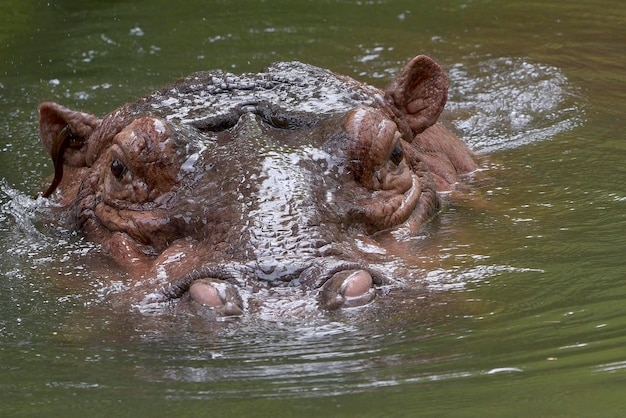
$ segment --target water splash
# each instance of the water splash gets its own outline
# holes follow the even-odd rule
[[[481,61],[455,64],[448,70],[450,81],[450,95],[447,108],[451,113],[452,123],[471,148],[481,153],[511,148],[547,139],[583,124],[584,111],[581,98],[576,88],[558,68],[548,65],[529,62],[522,58],[495,58]]]
[[[8,185],[7,179],[1,179],[0,184],[0,230],[2,234],[0,238],[0,244],[7,256],[0,260],[0,274],[19,279],[29,278],[34,280],[35,277],[44,278],[51,275],[79,277],[89,277],[88,268],[80,261],[99,247],[73,232],[68,230],[57,223],[49,223],[43,220],[51,218],[50,211],[57,205],[48,199],[40,198],[34,199]]]
[[[23,235],[24,240],[20,240],[11,246],[7,246],[7,253],[12,254],[19,250],[21,244],[25,244],[26,238],[30,238],[40,242],[43,247],[48,243],[49,237],[38,230],[35,223],[38,214],[51,203],[47,199],[42,198],[35,200],[8,185],[6,179],[0,180],[0,197],[2,201],[2,205],[0,208],[0,224],[3,231],[8,231],[12,229],[14,232]]]

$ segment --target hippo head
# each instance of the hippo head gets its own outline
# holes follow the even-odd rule
[[[458,139],[436,123],[447,99],[447,79],[441,68],[427,56],[418,56],[408,63],[393,83],[384,91],[322,69],[299,63],[278,63],[257,74],[234,75],[217,71],[196,73],[137,102],[123,106],[101,119],[48,101],[40,106],[40,135],[55,164],[54,182],[43,196],[55,195],[70,222],[90,239],[99,242],[128,273],[127,291],[122,292],[131,304],[159,303],[190,296],[193,301],[210,306],[223,315],[239,315],[246,306],[240,291],[282,284],[319,290],[321,307],[332,308],[368,302],[388,276],[369,262],[377,234],[397,227],[413,233],[439,209],[438,191],[450,190],[460,174],[476,169],[469,151]]]

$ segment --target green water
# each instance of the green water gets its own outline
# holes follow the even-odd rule
[[[100,2],[4,0],[0,6],[0,176],[2,180],[0,225],[0,416],[559,416],[626,416],[626,184],[624,122],[626,107],[626,10],[620,0],[511,1],[194,1],[173,3],[161,0]],[[148,315],[115,312],[100,302],[108,266],[97,247],[41,218],[42,206],[29,198],[53,170],[37,139],[36,108],[43,99],[101,114],[195,70],[221,68],[235,72],[256,71],[275,60],[302,60],[384,87],[408,58],[418,53],[430,54],[444,66],[451,78],[450,105],[443,122],[478,149],[485,169],[474,183],[473,200],[451,206],[427,228],[428,237],[416,244],[416,265],[423,269],[424,290],[393,294],[362,310],[294,318],[260,316],[227,323],[207,323],[196,317],[176,314]]]

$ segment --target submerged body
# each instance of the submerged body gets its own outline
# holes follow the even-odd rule
[[[99,241],[127,272],[130,278],[122,299],[131,304],[162,303],[188,295],[196,302],[212,307],[221,315],[240,315],[246,307],[239,295],[240,289],[281,285],[318,289],[321,307],[329,309],[366,303],[374,298],[376,286],[390,279],[375,263],[381,256],[373,236],[397,227],[413,234],[440,208],[437,192],[450,190],[462,175],[476,168],[468,148],[436,122],[447,98],[447,78],[439,66],[429,58],[421,55],[410,61],[391,86],[383,91],[322,69],[299,63],[276,63],[259,74],[197,73],[132,104],[124,105],[102,119],[48,102],[40,107],[41,139],[55,161],[55,179],[46,196],[60,189],[56,196],[71,223],[94,241]]]

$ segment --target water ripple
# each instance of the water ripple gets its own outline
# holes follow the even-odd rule
[[[474,149],[481,153],[516,147],[526,144],[551,138],[559,133],[570,130],[582,124],[584,113],[582,101],[576,88],[558,68],[543,64],[529,62],[522,58],[504,58],[489,59],[475,62],[470,58],[466,63],[453,65],[448,71],[451,82],[450,95],[447,107],[452,113],[452,123],[461,133],[462,138]]]

